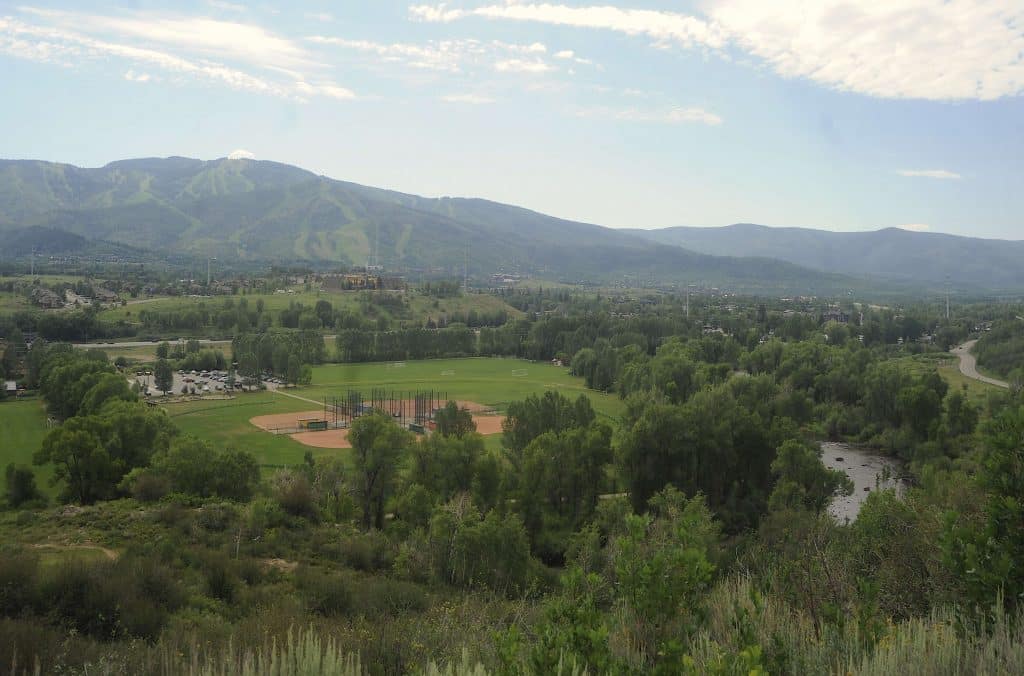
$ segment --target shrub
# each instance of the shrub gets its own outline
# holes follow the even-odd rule
[[[368,572],[385,571],[391,568],[395,554],[393,546],[387,537],[379,531],[370,531],[365,533],[357,534],[341,539],[339,545],[339,557],[342,563],[354,569]]]
[[[39,560],[37,556],[31,553],[19,551],[12,552],[0,552],[0,614],[10,616],[16,616],[32,606],[34,589],[37,581]]]
[[[309,609],[319,614],[329,616],[341,615],[351,611],[353,604],[352,591],[346,578],[339,573],[326,573],[303,566],[296,572],[296,583]]]
[[[275,498],[284,511],[293,516],[313,519],[317,517],[316,502],[312,486],[307,476],[299,471],[291,470],[281,470],[275,474],[272,480],[272,489]]]
[[[17,466],[12,463],[5,468],[5,494],[7,505],[16,508],[29,503],[45,503],[45,499],[36,487],[35,476],[31,468],[23,466]]]
[[[211,597],[228,603],[232,602],[235,598],[238,587],[238,579],[231,560],[224,554],[220,552],[211,552],[202,558],[202,570],[205,580],[207,594]]]

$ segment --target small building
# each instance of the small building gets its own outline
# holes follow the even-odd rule
[[[850,318],[849,314],[837,308],[833,308],[823,314],[822,319],[824,323],[835,322],[845,324],[849,323]]]
[[[15,396],[17,393],[17,385],[16,381],[12,380],[4,381],[4,390],[8,396]]]

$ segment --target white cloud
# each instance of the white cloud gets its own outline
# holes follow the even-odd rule
[[[174,16],[150,13],[114,16],[24,8],[27,13],[34,14],[46,20],[52,25],[77,32],[121,40],[131,38],[185,50],[189,53],[261,66],[313,66],[308,53],[297,43],[252,24],[201,17]]]
[[[507,59],[496,62],[494,67],[498,71],[503,72],[532,73],[534,74],[547,72],[553,69],[551,65],[539,60]]]
[[[493,98],[477,94],[451,94],[440,97],[443,102],[475,105],[484,105],[496,102]]]
[[[228,154],[228,159],[242,159],[255,160],[256,158],[255,154],[250,151],[243,149],[237,149]]]
[[[573,50],[563,50],[554,54],[555,59],[568,60],[581,65],[593,65],[593,60],[578,57]]]
[[[445,4],[411,6],[410,16],[423,21],[447,22],[471,17],[538,22],[545,24],[607,30],[649,38],[658,46],[708,47],[727,57],[730,47],[759,58],[780,76],[806,79],[834,89],[877,97],[935,100],[991,100],[1024,93],[1024,3],[1015,0],[777,0],[707,0],[703,17],[663,11],[618,8],[613,6],[569,6],[556,4],[507,2],[468,9],[448,9]]]
[[[259,27],[207,19],[126,19],[22,8],[39,21],[32,23],[9,17],[0,17],[0,52],[19,58],[74,67],[86,60],[109,59],[129,62],[129,71],[137,82],[140,72],[147,80],[153,76],[142,67],[159,69],[172,76],[164,80],[178,83],[190,79],[243,91],[301,101],[311,95],[343,100],[356,98],[353,92],[316,73],[321,70],[307,58],[305,51],[286,40],[274,37]],[[242,65],[230,65],[207,58],[215,52]],[[270,41],[260,46],[242,44],[247,40],[259,41],[265,38]],[[276,76],[252,73],[253,67],[260,67]],[[103,37],[112,31],[114,39]],[[218,46],[218,34],[224,39]],[[188,36],[190,28],[196,32]]]
[[[494,66],[497,70],[540,73],[553,69],[540,60],[540,55],[547,54],[547,46],[538,42],[523,44],[508,43],[496,40],[489,42],[470,38],[435,41],[420,43],[387,43],[318,35],[306,37],[307,42],[322,46],[332,46],[371,55],[381,62],[402,64],[410,68],[449,72],[459,72],[467,68],[477,66]]]
[[[402,63],[415,68],[442,71],[459,71],[461,63],[482,50],[480,42],[475,40],[457,40],[429,42],[421,45],[408,43],[387,43],[322,36],[311,36],[306,39],[311,43],[328,46],[334,46],[374,55],[384,62],[395,63]]]
[[[133,69],[129,69],[124,75],[124,79],[135,82],[144,83],[150,81],[151,77],[148,73],[136,73]]]
[[[926,224],[903,224],[896,226],[900,229],[917,232],[924,232],[930,230],[930,225]]]
[[[577,115],[581,117],[588,117],[630,122],[672,124],[681,124],[696,123],[711,126],[717,126],[723,123],[722,117],[699,107],[687,107],[677,106],[667,108],[651,109],[629,108],[622,109],[603,107],[587,108],[577,111]]]
[[[448,22],[469,17],[478,17],[537,22],[583,28],[610,29],[633,35],[644,35],[658,41],[671,41],[683,44],[704,44],[720,47],[723,43],[721,38],[705,20],[675,13],[635,9],[622,9],[611,6],[575,7],[550,4],[520,4],[490,5],[468,10],[449,10],[444,3],[436,6],[422,5],[410,7],[410,15],[416,19],[432,22]]]
[[[899,170],[897,173],[902,176],[909,177],[920,177],[938,179],[953,179],[957,180],[962,178],[961,174],[941,169],[933,169],[929,170]]]

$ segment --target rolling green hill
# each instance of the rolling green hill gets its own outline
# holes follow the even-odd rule
[[[947,279],[954,289],[973,291],[1024,291],[1024,241],[990,240],[891,228],[870,232],[833,232],[803,228],[785,228],[746,224],[737,224],[718,228],[680,227],[631,232],[655,242],[675,245],[710,255],[763,256],[818,270],[922,284],[937,288],[944,286]]]
[[[158,252],[257,261],[327,261],[358,266],[375,256],[388,269],[432,269],[459,274],[468,258],[470,275],[485,275],[501,270],[518,270],[554,280],[611,282],[626,278],[646,282],[702,283],[740,290],[837,292],[867,284],[829,272],[816,272],[781,261],[708,256],[653,242],[633,233],[554,218],[520,208],[477,199],[446,198],[430,199],[334,180],[280,163],[240,159],[200,160],[176,157],[117,161],[96,169],[36,161],[0,161],[0,228],[39,227]]]

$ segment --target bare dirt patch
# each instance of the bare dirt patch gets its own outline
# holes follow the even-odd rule
[[[56,544],[45,543],[41,544],[34,544],[30,547],[37,549],[49,549],[66,551],[73,550],[80,550],[97,551],[103,554],[108,560],[113,561],[118,560],[119,554],[115,551],[98,545],[88,544]]]
[[[348,429],[332,429],[324,431],[314,431],[297,433],[289,435],[294,440],[305,445],[317,448],[327,448],[331,449],[352,448],[351,444],[348,439]]]
[[[502,433],[502,426],[503,416],[495,415],[489,415],[485,416],[479,415],[474,415],[473,420],[477,428],[477,432],[483,435],[490,435]]]
[[[251,418],[249,422],[255,426],[266,431],[277,429],[287,429],[298,428],[299,424],[299,420],[312,418],[323,419],[324,415],[323,409],[308,411],[293,413],[287,413],[263,415]]]
[[[321,409],[299,412],[263,415],[251,418],[249,422],[255,426],[266,431],[299,429],[299,420],[308,419],[324,419],[324,413]],[[304,445],[316,448],[333,449],[352,448],[348,438],[348,429],[330,429],[325,431],[308,431],[289,434],[292,439]],[[491,411],[490,407],[475,402],[459,400],[457,404],[473,413],[473,419],[477,426],[477,431],[484,435],[502,433],[501,424],[503,417],[498,415],[480,415]],[[410,400],[405,402],[406,410],[413,410],[414,402]]]
[[[289,561],[278,558],[271,559],[265,559],[263,562],[265,566],[278,570],[285,573],[290,573],[295,571],[298,566],[298,562]]]

